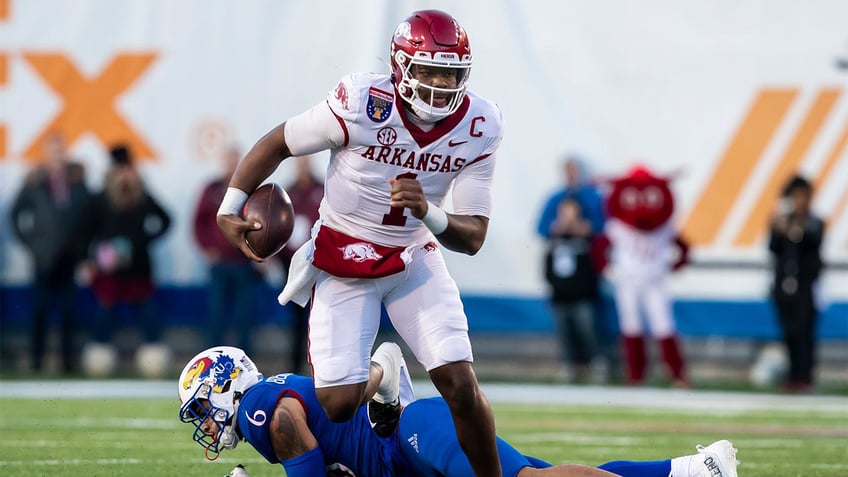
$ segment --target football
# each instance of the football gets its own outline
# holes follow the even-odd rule
[[[242,210],[242,219],[259,222],[263,226],[258,230],[249,230],[245,235],[247,244],[256,255],[264,259],[271,257],[280,251],[291,237],[294,226],[294,210],[290,199],[286,191],[279,185],[275,183],[267,183],[256,189],[248,198]]]

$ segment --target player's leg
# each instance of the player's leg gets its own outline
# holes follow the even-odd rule
[[[706,447],[696,446],[698,453],[660,461],[648,461],[644,462],[630,461],[615,461],[604,464],[598,467],[624,477],[738,477],[736,468],[738,464],[736,457],[737,450],[730,441],[720,440]]]
[[[720,440],[706,447],[697,446],[698,453],[659,461],[612,461],[594,468],[576,465],[561,465],[544,468],[536,468],[528,467],[523,469],[518,473],[518,477],[597,476],[604,476],[616,475],[623,477],[738,477],[736,469],[738,462],[736,458],[737,449],[728,440]]]
[[[371,368],[371,351],[379,326],[381,300],[373,280],[341,279],[322,272],[316,282],[312,300],[309,329],[309,352],[317,396],[329,419],[338,422],[349,420],[363,403],[374,394],[382,371]]]
[[[371,378],[369,382],[379,383],[373,396],[368,403],[368,418],[376,434],[381,437],[387,437],[393,433],[397,426],[401,412],[400,392],[401,378],[408,378],[408,373],[405,369],[405,364],[400,347],[396,343],[388,342],[383,342],[375,351],[371,359]]]
[[[542,469],[529,467],[525,467],[518,472],[517,477],[616,477],[619,475],[599,468],[577,464],[564,464]],[[645,474],[641,477],[668,477],[667,473],[663,475],[653,474]]]
[[[442,397],[418,399],[406,407],[402,413],[398,430],[398,439],[402,465],[402,469],[416,469],[416,475],[440,475],[448,477],[467,477],[475,474],[459,442],[450,409]],[[513,477],[524,467],[534,465],[532,459],[522,455],[505,441],[498,438],[496,443],[503,475]],[[534,460],[542,465],[550,465],[538,460]]]
[[[405,272],[398,277],[383,300],[395,328],[427,371],[437,389],[448,403],[460,447],[470,462],[477,476],[501,476],[497,451],[494,419],[487,400],[481,391],[471,365],[473,358],[468,334],[467,321],[455,282],[449,275],[441,254],[438,250],[423,248],[414,252],[412,261]]]
[[[436,388],[445,399],[450,409],[459,444],[474,469],[474,476],[501,476],[501,471],[497,458],[497,449],[489,437],[495,437],[495,427],[493,414],[486,398],[480,389],[470,363],[462,361],[444,365],[430,371],[430,377]]]

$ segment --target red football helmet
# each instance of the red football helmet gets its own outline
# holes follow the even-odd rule
[[[393,81],[400,97],[410,105],[413,112],[424,121],[435,122],[448,116],[457,110],[465,97],[466,83],[469,76],[472,63],[470,44],[466,32],[451,15],[438,10],[424,10],[416,12],[399,24],[394,33],[391,45],[391,64]],[[449,88],[430,86],[419,81],[416,77],[415,65],[449,69],[456,77],[456,86]]]

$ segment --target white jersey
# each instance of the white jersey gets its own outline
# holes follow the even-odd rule
[[[325,195],[320,207],[320,216],[322,223],[342,233],[381,245],[403,247],[433,240],[432,233],[406,209],[389,207],[391,186],[388,179],[407,177],[419,180],[428,201],[441,206],[453,183],[453,210],[456,214],[489,216],[491,204],[491,184],[494,168],[494,154],[502,139],[502,119],[500,111],[492,102],[468,92],[460,109],[425,132],[413,122],[387,75],[359,73],[344,77],[323,103],[287,121],[285,131],[286,141],[293,155],[306,155],[330,148],[331,153],[325,181]]]
[[[609,218],[606,223],[605,230],[611,244],[610,261],[614,275],[620,278],[631,277],[661,277],[668,273],[674,260],[676,234],[671,221],[652,231],[648,232],[640,230],[614,218]]]

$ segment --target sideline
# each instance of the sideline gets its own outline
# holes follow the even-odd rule
[[[848,396],[786,395],[757,393],[651,388],[635,388],[600,386],[576,386],[556,384],[482,383],[482,389],[491,403],[503,403],[608,407],[652,408],[685,411],[716,411],[733,412],[770,410],[835,412],[848,414]],[[171,398],[178,400],[174,381],[114,380],[69,380],[11,381],[1,380],[0,385],[0,398],[61,399],[104,398]],[[431,382],[416,380],[414,384],[418,397],[429,397],[437,394]]]

